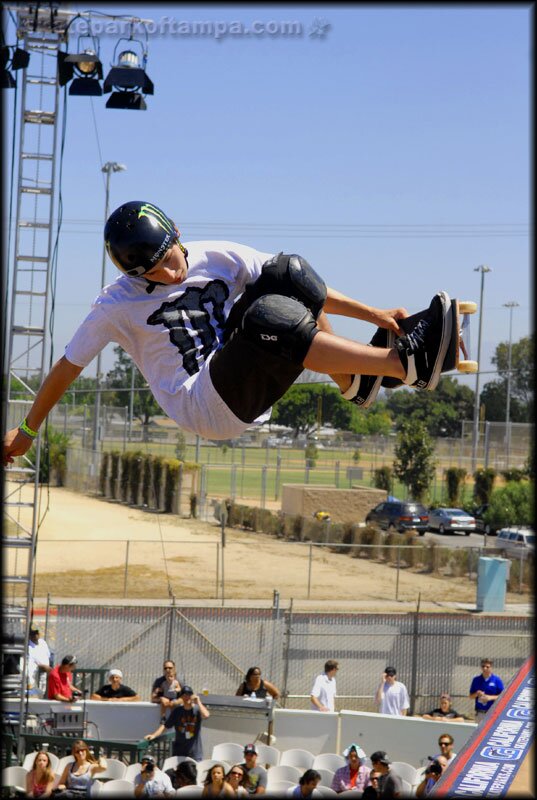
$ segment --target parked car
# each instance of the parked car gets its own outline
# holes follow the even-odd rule
[[[413,502],[393,501],[386,501],[379,504],[368,513],[364,522],[375,524],[383,530],[396,530],[401,533],[411,529],[417,530],[420,536],[424,534],[428,527],[429,519],[428,510],[422,504]]]
[[[438,533],[443,534],[447,532],[464,532],[467,536],[472,532],[476,530],[476,519],[463,510],[458,508],[443,508],[429,509],[429,529],[438,531]]]
[[[521,526],[519,527],[510,527],[499,530],[497,535],[496,546],[504,550],[509,554],[513,554],[522,552],[534,552],[535,548],[535,533],[531,528]]]
[[[498,531],[502,526],[502,523],[494,520],[485,522],[484,516],[489,507],[489,504],[483,504],[476,509],[473,515],[476,521],[476,533],[482,533],[488,535],[496,535]]]

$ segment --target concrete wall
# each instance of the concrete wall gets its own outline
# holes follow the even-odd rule
[[[308,484],[283,484],[282,489],[282,511],[289,515],[299,515],[309,519],[318,510],[328,511],[333,522],[347,522],[354,523],[363,522],[368,511],[379,503],[386,500],[386,491],[372,488],[356,487],[349,489],[339,489],[331,487],[317,486],[312,486]]]

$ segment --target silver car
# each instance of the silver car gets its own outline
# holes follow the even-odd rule
[[[463,532],[467,536],[472,532],[476,530],[476,519],[463,510],[456,508],[437,508],[429,510],[429,529],[438,531],[438,533],[443,534],[447,532]]]

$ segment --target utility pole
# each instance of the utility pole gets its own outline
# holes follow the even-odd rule
[[[479,437],[479,412],[480,408],[479,399],[479,383],[481,364],[481,348],[482,334],[483,312],[484,280],[485,273],[492,271],[487,265],[480,265],[473,270],[481,272],[481,284],[480,291],[479,314],[478,343],[477,355],[478,369],[476,375],[475,396],[473,420],[472,455],[472,473],[475,472],[477,464],[477,456]]]
[[[93,451],[96,451],[99,437],[101,399],[101,362],[102,354],[100,350],[97,357],[96,380],[96,392],[94,408],[92,447]],[[109,214],[110,177],[112,172],[125,171],[127,166],[114,162],[106,162],[101,171],[106,174],[105,205],[105,212],[104,219],[106,224]],[[106,258],[106,248],[103,240],[101,279],[101,288],[105,285]]]
[[[511,375],[512,353],[512,322],[513,308],[520,306],[516,301],[509,301],[503,304],[504,307],[509,308],[509,333],[508,356],[507,390],[506,415],[506,469],[509,469],[511,432],[510,413],[511,387]]]

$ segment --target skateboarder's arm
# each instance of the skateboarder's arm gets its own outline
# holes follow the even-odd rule
[[[346,316],[366,321],[383,328],[391,329],[396,333],[401,334],[402,332],[397,323],[397,320],[407,317],[408,313],[405,308],[381,309],[366,305],[358,301],[348,297],[330,287],[327,287],[327,297],[323,308],[326,313]]]
[[[26,417],[26,423],[31,430],[37,431],[45,418],[60,399],[71,384],[80,374],[83,368],[73,364],[63,356],[53,367],[43,382]],[[13,462],[13,457],[23,455],[32,447],[32,439],[17,428],[7,432],[4,441],[4,464]]]

